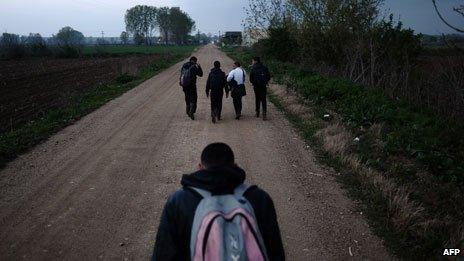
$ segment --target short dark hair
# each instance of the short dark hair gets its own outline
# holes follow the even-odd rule
[[[260,57],[256,56],[252,58],[254,59],[253,60],[259,63],[261,62],[261,61]]]
[[[196,62],[199,60],[194,56],[193,55],[190,59],[191,62]]]
[[[214,67],[216,68],[220,68],[221,67],[221,63],[219,61],[215,61],[214,63]]]
[[[238,61],[235,61],[234,64],[238,67],[242,66],[240,65],[242,64]]]
[[[212,143],[204,148],[201,155],[201,162],[204,167],[208,168],[225,165],[231,165],[235,163],[234,154],[232,150],[227,144],[223,143]]]

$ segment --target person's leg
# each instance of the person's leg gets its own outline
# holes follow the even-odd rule
[[[255,97],[255,107],[256,117],[259,117],[260,115],[260,96],[259,89],[255,86],[253,86]]]
[[[221,120],[222,109],[223,97],[223,93],[219,93],[218,99],[217,102],[217,112],[216,116],[218,120]]]
[[[263,120],[266,120],[267,118],[267,90],[266,85],[263,89],[261,98],[263,110]]]
[[[197,100],[198,98],[196,86],[193,89],[192,87],[191,100],[191,106],[192,106],[191,108],[192,114],[196,113],[197,105]]]
[[[211,117],[215,117],[216,115],[216,101],[215,97],[211,94],[210,98],[211,102]]]
[[[240,114],[239,105],[239,99],[238,97],[234,97],[233,100],[234,110],[235,108],[236,119],[239,119],[239,112]]]
[[[184,92],[186,107],[186,112],[188,116],[190,113],[190,94],[188,90],[188,89],[183,88],[185,89],[183,90]]]

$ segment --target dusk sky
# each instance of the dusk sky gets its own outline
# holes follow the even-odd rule
[[[197,29],[203,32],[217,34],[217,31],[242,30],[242,21],[245,17],[244,8],[248,5],[248,0],[160,0],[155,1],[143,0],[0,0],[0,31],[25,35],[31,32],[39,33],[46,37],[54,34],[62,27],[68,25],[82,32],[87,36],[101,36],[101,31],[105,31],[105,36],[119,36],[124,29],[124,14],[127,9],[138,4],[161,6],[178,6],[188,13],[197,22]],[[404,24],[418,32],[430,34],[437,34],[453,32],[441,22],[433,9],[432,0],[386,0],[384,9],[395,14],[396,18],[400,17]],[[464,18],[452,13],[452,6],[464,4],[464,0],[438,0],[443,13],[454,25],[464,27]]]

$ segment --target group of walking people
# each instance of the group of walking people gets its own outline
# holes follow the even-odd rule
[[[211,100],[211,117],[213,124],[221,120],[223,99],[225,92],[226,98],[232,97],[236,116],[235,119],[239,121],[242,116],[242,98],[247,95],[245,86],[246,78],[246,72],[241,66],[240,62],[234,61],[233,68],[227,75],[221,68],[221,62],[215,61],[207,79],[206,90],[206,94]],[[196,57],[191,57],[189,61],[182,66],[180,79],[180,83],[185,94],[186,112],[189,117],[194,120],[197,107],[197,77],[203,77],[203,70]],[[267,86],[271,77],[268,68],[262,64],[260,57],[254,57],[252,60],[252,66],[250,74],[250,82],[253,86],[255,97],[255,104],[256,118],[262,116],[263,120],[267,120]]]

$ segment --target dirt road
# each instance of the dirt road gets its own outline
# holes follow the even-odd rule
[[[159,219],[166,197],[178,187],[181,176],[195,169],[202,148],[210,142],[223,141],[231,145],[235,152],[238,164],[247,170],[248,182],[257,184],[269,192],[274,199],[289,260],[341,260],[349,258],[381,260],[389,258],[379,238],[373,236],[361,213],[354,212],[355,206],[346,196],[330,172],[318,165],[311,151],[292,129],[282,114],[272,104],[269,109],[269,121],[265,122],[253,117],[254,96],[250,88],[245,99],[243,121],[233,120],[233,108],[231,100],[225,100],[224,121],[214,126],[210,121],[209,103],[204,94],[205,77],[199,80],[199,110],[196,121],[191,121],[185,114],[183,95],[178,84],[179,63],[67,128],[8,165],[0,174],[0,260],[32,259],[37,260],[92,260],[96,259],[143,260],[150,258]],[[195,53],[206,72],[216,58],[229,70],[232,61],[213,46],[206,46]]]

